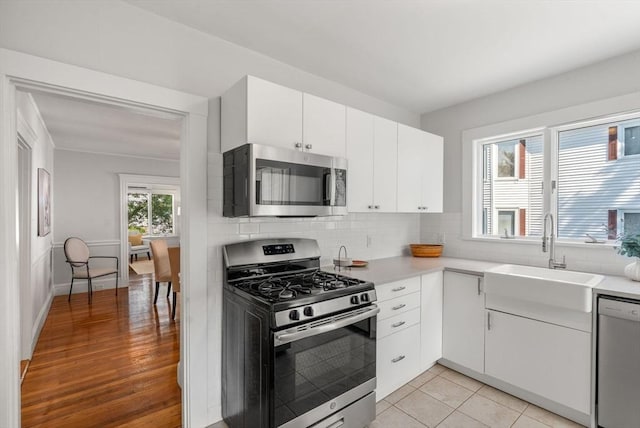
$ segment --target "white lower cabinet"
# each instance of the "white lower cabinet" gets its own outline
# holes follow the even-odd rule
[[[420,337],[420,325],[416,324],[403,330],[380,339],[378,339],[376,360],[377,368],[377,382],[376,399],[380,400],[415,377],[419,373],[420,353],[419,339]]]
[[[421,302],[420,306],[421,314],[421,331],[420,335],[421,343],[421,372],[434,365],[442,356],[443,322],[443,272],[433,273],[422,275],[421,280]]]
[[[430,367],[442,356],[442,271],[377,286],[376,290],[380,312],[377,319],[377,390],[376,399],[380,400]]]
[[[485,297],[482,287],[483,278],[481,276],[445,271],[444,276],[443,333],[443,358],[452,362],[480,373],[484,373],[484,353],[485,349],[484,336]]]
[[[591,334],[586,332],[487,309],[485,364],[485,373],[488,375],[586,414],[590,414],[590,382]]]

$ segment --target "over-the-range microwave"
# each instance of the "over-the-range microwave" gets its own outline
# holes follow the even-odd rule
[[[223,191],[224,195],[223,216],[228,217],[253,216],[274,216],[291,217],[346,215],[347,159],[339,158],[295,150],[256,144],[246,144],[223,153],[224,168]]]

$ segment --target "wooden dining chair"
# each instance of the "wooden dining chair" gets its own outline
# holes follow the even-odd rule
[[[175,319],[176,308],[177,304],[177,293],[180,292],[180,247],[169,247],[168,250],[170,264],[171,274],[171,281],[173,288],[173,300],[172,315],[172,319]]]
[[[155,288],[154,305],[157,303],[159,288],[161,282],[167,282],[168,286],[167,291],[167,296],[168,298],[171,288],[171,281],[172,281],[170,264],[167,244],[166,240],[160,239],[152,240],[150,244],[151,246],[152,256],[154,264],[154,276],[156,286]]]

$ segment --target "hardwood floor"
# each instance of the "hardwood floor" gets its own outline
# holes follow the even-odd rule
[[[181,391],[177,384],[176,369],[179,358],[179,306],[176,315],[176,321],[172,321],[170,299],[166,299],[166,285],[161,285],[157,306],[152,304],[154,287],[151,275],[132,276],[129,288],[121,288],[116,299],[114,290],[94,291],[92,305],[88,305],[86,293],[73,295],[69,304],[65,295],[55,297],[22,386],[22,427],[181,427]]]

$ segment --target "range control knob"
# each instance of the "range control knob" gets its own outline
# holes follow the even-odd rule
[[[352,296],[350,300],[352,304],[356,304],[356,305],[360,303],[359,298],[358,296]]]
[[[312,317],[314,314],[313,308],[310,306],[303,308],[303,314],[308,317]]]
[[[298,311],[299,310],[291,310],[289,314],[289,318],[292,320],[298,320],[300,319],[300,315]]]
[[[360,298],[361,302],[367,302],[369,301],[369,297],[368,294],[364,293],[366,294],[362,294]]]

